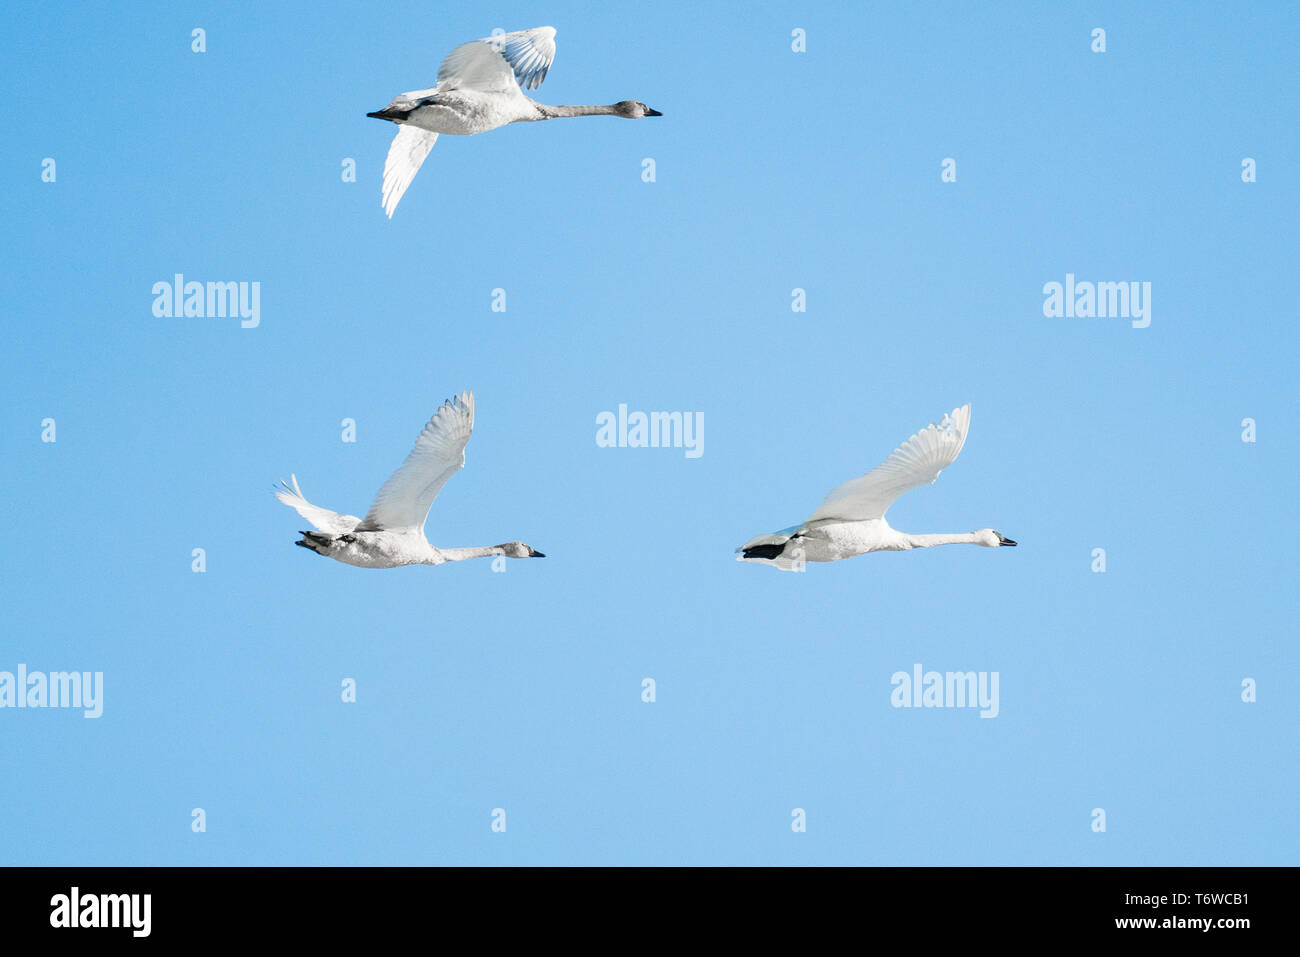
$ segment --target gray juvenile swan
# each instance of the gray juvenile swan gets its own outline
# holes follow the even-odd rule
[[[802,569],[805,562],[829,562],[881,550],[903,550],[947,544],[974,544],[988,547],[1013,546],[1017,543],[988,528],[968,533],[910,534],[895,530],[885,521],[885,512],[896,499],[909,490],[934,482],[942,470],[954,462],[964,445],[970,422],[969,403],[944,416],[938,425],[930,424],[893,451],[883,463],[862,476],[834,488],[805,523],[770,534],[756,536],[737,549],[737,560],[772,565],[786,571]]]
[[[638,101],[626,100],[611,105],[557,106],[543,105],[523,94],[522,89],[537,89],[545,78],[555,57],[555,28],[545,26],[466,42],[452,50],[440,65],[436,87],[400,94],[383,110],[366,115],[398,124],[400,128],[390,147],[384,167],[382,203],[389,219],[440,134],[471,135],[512,123],[574,116],[609,115],[632,119],[663,115]]]
[[[295,475],[291,475],[292,486],[282,481],[275,494],[280,502],[294,509],[319,531],[302,531],[303,539],[296,544],[343,563],[368,568],[388,568],[413,564],[439,564],[473,558],[499,555],[513,558],[546,557],[520,541],[495,546],[460,548],[436,548],[428,543],[423,528],[433,501],[448,479],[465,465],[464,450],[470,438],[474,420],[474,400],[472,390],[444,403],[423,429],[407,459],[382,486],[364,519],[341,514],[310,504],[301,493]]]

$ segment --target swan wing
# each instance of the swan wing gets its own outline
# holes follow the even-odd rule
[[[892,452],[885,461],[864,475],[833,488],[807,522],[831,519],[858,521],[883,518],[890,505],[906,491],[935,482],[941,471],[956,459],[965,442],[970,422],[970,405],[966,404],[945,415],[938,424],[931,424],[919,431]]]
[[[381,487],[364,520],[356,527],[356,531],[376,531],[384,529],[422,529],[433,501],[448,479],[465,465],[464,451],[472,432],[474,416],[474,398],[471,390],[445,402],[433,416],[418,437],[414,448],[403,463]]]
[[[340,535],[353,531],[361,520],[355,516],[342,514],[311,504],[302,494],[295,475],[291,473],[291,485],[281,480],[280,487],[275,490],[276,499],[294,509],[316,529],[329,534]]]
[[[426,131],[410,125],[398,125],[398,131],[388,151],[383,173],[382,204],[390,220],[396,207],[438,138],[438,134]]]
[[[502,34],[462,44],[451,51],[440,65],[437,81],[438,91],[471,90],[488,93],[508,92],[512,89],[536,89],[541,85],[551,66],[556,52],[554,27],[545,26]]]

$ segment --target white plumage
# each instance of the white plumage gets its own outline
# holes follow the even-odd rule
[[[612,115],[630,118],[662,115],[640,102],[629,100],[606,106],[548,106],[534,101],[521,91],[538,88],[548,74],[556,52],[554,28],[546,26],[489,37],[459,45],[446,56],[439,68],[436,87],[399,94],[384,110],[366,115],[398,124],[400,129],[391,146],[384,167],[382,205],[390,218],[440,134],[471,135],[512,123],[584,115]]]
[[[884,514],[896,499],[911,489],[934,483],[942,470],[954,462],[964,446],[970,423],[969,403],[945,415],[938,424],[931,424],[913,435],[874,469],[833,489],[804,523],[774,533],[756,536],[737,549],[739,561],[761,562],[786,570],[802,569],[806,562],[828,562],[880,550],[900,550],[944,544],[974,544],[992,547],[1017,545],[990,528],[968,533],[914,535],[897,531],[887,524]]]
[[[942,470],[954,462],[965,442],[970,420],[970,408],[969,403],[945,415],[938,425],[931,424],[911,437],[891,453],[885,461],[862,476],[844,483],[831,491],[807,522],[832,519],[860,521],[883,518],[890,504],[907,491],[920,486],[934,483]]]
[[[432,504],[445,483],[465,465],[465,449],[472,433],[474,421],[474,396],[470,390],[443,404],[421,432],[411,453],[380,489],[364,519],[334,512],[310,503],[301,492],[295,474],[275,492],[277,499],[295,510],[319,531],[302,531],[303,537],[297,544],[339,561],[361,567],[384,568],[410,564],[438,564],[470,558],[500,555],[517,558],[546,556],[520,541],[485,547],[440,549],[428,544],[423,529]]]

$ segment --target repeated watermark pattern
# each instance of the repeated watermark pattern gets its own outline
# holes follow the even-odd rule
[[[170,282],[163,280],[154,283],[152,289],[154,298],[152,310],[154,316],[160,318],[239,318],[242,329],[256,328],[260,323],[260,281],[186,281],[182,273],[176,273]]]
[[[20,663],[14,672],[0,670],[0,708],[33,709],[82,709],[85,718],[99,718],[103,712],[103,672],[54,672],[28,671],[26,664]]]
[[[626,403],[619,403],[617,412],[603,411],[597,414],[595,441],[597,446],[603,448],[666,448],[683,449],[686,458],[695,459],[703,456],[703,412],[628,411]]]
[[[1076,281],[1074,273],[1067,273],[1064,283],[1049,281],[1041,288],[1045,297],[1042,309],[1044,316],[1050,318],[1113,318],[1132,319],[1132,328],[1147,328],[1151,323],[1151,281]]]
[[[1129,322],[1132,329],[1148,329],[1152,323],[1152,281],[1124,279],[1081,279],[1072,271],[1042,284],[1042,317],[1049,319],[1074,320],[1117,320]],[[230,320],[226,328],[254,329],[260,326],[260,280],[194,280],[179,272],[151,284],[152,314],[156,319]],[[890,707],[899,710],[927,709],[977,712],[980,718],[997,718],[1000,714],[1000,673],[996,671],[929,671],[918,661],[907,670],[896,670],[890,677]],[[677,450],[685,459],[699,459],[704,453],[703,411],[638,411],[621,402],[613,409],[595,414],[595,444],[599,448]],[[99,718],[104,714],[104,674],[100,671],[30,671],[26,663],[19,663],[11,670],[0,670],[0,711],[80,710],[84,719]],[[49,899],[51,928],[117,929],[143,938],[151,935],[151,894],[100,893],[73,886]],[[832,307],[836,299],[806,271],[797,273],[764,291],[766,309],[778,310],[786,325],[815,327],[827,315],[833,318]],[[1069,573],[1087,581],[1094,595],[1124,580],[1135,564],[1135,552],[1118,532],[1108,531],[1121,563],[1107,578],[1107,548],[1074,541],[1061,549],[1069,563]],[[988,155],[981,157],[973,146],[939,140],[917,164],[928,188],[934,189],[934,164],[937,159],[940,184],[957,184],[957,159],[945,153],[963,151],[962,164],[971,164],[961,187],[945,191],[944,198],[959,200],[978,185],[978,179],[988,168]],[[1121,64],[1133,54],[1133,39],[1116,23],[1117,58],[1089,56],[1107,53],[1107,31],[1101,27],[1090,28],[1086,21],[1073,24],[1069,38],[1070,51],[1099,74]],[[1230,184],[1230,191],[1239,197],[1234,177],[1244,184],[1256,184],[1257,158],[1242,154],[1267,144],[1239,143],[1218,152],[1214,174],[1220,185]],[[1214,693],[1222,700],[1229,695],[1233,710],[1238,699],[1251,706],[1257,702],[1256,678],[1240,675],[1257,667],[1257,663],[1244,657],[1219,677]],[[1248,394],[1238,397],[1235,405],[1220,408],[1213,428],[1218,439],[1239,446],[1228,430],[1236,431],[1234,424],[1247,410],[1266,417],[1276,409],[1263,406],[1264,399]],[[67,460],[85,434],[85,422],[56,395],[47,400],[50,409],[68,422],[64,445],[42,454],[50,461]],[[1109,798],[1090,793],[1069,808],[1068,828],[1082,833],[1085,811],[1092,834],[1105,835],[1107,830],[1107,809],[1101,806],[1088,809],[1088,804]],[[657,183],[657,159],[647,154],[649,144],[637,144],[634,152],[626,148],[619,158],[621,176],[630,181],[634,163],[643,184]],[[482,836],[482,812],[488,809],[490,833],[507,834],[505,807],[489,807],[504,797],[499,794],[481,797],[466,815],[477,836]],[[357,705],[357,678],[341,676],[314,682],[310,693],[318,697],[338,695],[340,704]],[[618,693],[622,702],[630,702],[632,693],[638,694],[641,704],[657,704],[657,679],[642,676],[634,693],[637,671],[622,673]],[[693,690],[681,681],[670,681],[670,696],[661,707],[638,711],[647,726],[670,715]],[[175,571],[185,548],[189,550],[192,574],[207,574],[206,547],[194,547],[183,538],[170,544],[167,563]],[[332,184],[336,160],[341,183],[354,184],[358,181],[358,161],[353,157],[332,153],[320,161]],[[792,74],[816,65],[819,55],[807,56],[807,31],[798,26],[789,32],[789,50],[799,56],[789,70]],[[1285,436],[1285,421],[1275,414],[1265,419],[1264,446],[1242,453],[1255,463]],[[85,158],[59,152],[65,176],[61,190],[41,191],[54,199],[61,199],[83,173]],[[186,42],[194,54],[205,54],[207,33],[203,27],[188,28],[179,23],[170,42],[182,48]],[[1066,264],[1084,265],[1083,256],[1053,249],[1047,265],[1031,267],[1040,273],[1060,275]],[[780,554],[790,571],[806,570],[806,552],[802,541],[792,541]],[[1265,170],[1283,173],[1246,193],[1242,201],[1264,200],[1275,183],[1284,179],[1285,165],[1274,160]],[[1115,799],[1117,834],[1100,840],[1116,845],[1135,818],[1131,809]],[[783,812],[799,796],[767,803],[765,826],[784,828]],[[212,576],[197,582],[187,577],[185,582],[193,590],[216,583],[232,563],[229,552],[217,553],[221,556]],[[26,154],[22,176],[30,181],[36,176],[35,161],[48,150],[64,150],[64,146],[39,146]],[[473,287],[473,302],[481,318],[482,294],[493,282],[510,282],[512,277],[489,274]],[[49,184],[59,183],[57,159],[44,155],[39,164],[40,182]],[[489,290],[489,308],[492,314],[507,314],[507,293],[504,285]],[[789,830],[795,835],[807,833],[808,812],[803,806],[790,809]],[[339,421],[339,441],[350,446],[357,443],[357,419],[346,417]],[[53,446],[57,441],[56,420],[50,416],[40,419],[40,443]],[[1125,903],[1159,908],[1171,900],[1165,896],[1128,894]],[[1255,417],[1240,418],[1240,443],[1254,445],[1257,441]],[[683,169],[681,155],[662,153],[671,161],[667,180],[654,194],[666,190]],[[193,834],[207,833],[205,808],[195,806],[190,813]],[[179,830],[185,806],[178,800],[172,802],[167,812],[170,827]],[[201,65],[215,65],[228,49],[232,38],[220,36],[214,58],[199,57]],[[791,282],[805,282],[817,289],[818,312],[808,318],[808,290],[803,286],[790,287]],[[497,27],[488,40],[489,47],[505,55],[507,50],[505,30]],[[519,294],[525,297],[515,315],[522,318],[533,307],[533,290],[525,286]],[[516,843],[536,820],[521,806]],[[582,420],[591,413],[579,411],[565,426],[581,440]],[[231,830],[239,818],[228,810],[217,819],[217,828]],[[779,52],[786,41],[784,25],[766,39]],[[497,554],[489,564],[493,574],[507,572],[507,558]],[[281,296],[273,301],[273,321],[269,333],[283,321]],[[1126,342],[1158,343],[1161,332],[1174,326],[1163,318],[1155,339],[1140,337]],[[367,703],[384,697],[379,685],[369,678]],[[110,730],[111,721],[87,728],[74,720],[73,727],[93,733]],[[32,424],[40,410],[19,424],[27,440],[32,440]],[[140,294],[147,272],[131,280],[130,297]],[[1032,277],[1019,285],[1020,308],[1026,308],[1023,298],[1036,280]],[[1274,680],[1265,686],[1274,691],[1270,701],[1284,699],[1284,689]],[[1014,722],[983,728],[978,721],[972,726],[994,733],[1013,727]],[[823,808],[817,820],[827,822],[821,833],[830,833],[831,818]],[[1250,709],[1252,718],[1263,718],[1270,707],[1267,702],[1259,709]],[[176,259],[149,268],[152,274],[178,264]],[[348,709],[351,717],[363,713],[374,705],[363,704],[360,708]],[[790,316],[785,313],[784,291],[789,287]],[[973,727],[963,722],[974,715],[964,714],[953,727]],[[1187,903],[1187,895],[1174,894],[1172,903]],[[370,161],[366,161],[366,176],[378,175]],[[1177,280],[1162,280],[1163,288],[1177,287]],[[267,342],[265,338],[251,337],[241,343]],[[1082,568],[1084,551],[1088,551],[1088,571]],[[1013,698],[1013,715],[1024,703]],[[181,251],[185,262],[193,262],[189,252]],[[803,583],[805,590],[816,584],[811,578]],[[494,325],[515,321],[507,315]],[[195,796],[187,794],[184,803],[193,803]],[[133,302],[132,311],[143,306],[143,302]],[[1103,579],[1082,578],[1089,572]],[[820,562],[824,556],[814,549],[813,554]],[[496,843],[509,846],[513,841],[505,839]],[[141,322],[148,322],[142,313],[135,313]],[[1223,903],[1210,894],[1210,903]],[[332,413],[329,422],[331,426],[338,413]],[[5,714],[0,720],[18,720]],[[591,404],[607,402],[599,397]],[[909,657],[920,652],[903,651]],[[32,659],[26,652],[14,654]],[[1126,271],[1122,263],[1115,272]],[[806,839],[798,844],[810,847]],[[995,328],[989,335],[1000,335]],[[62,891],[66,884],[55,885]]]
[[[921,663],[915,663],[911,672],[897,671],[891,677],[892,692],[889,699],[893,708],[979,708],[980,718],[996,718],[999,713],[999,672],[980,671],[952,672],[924,671]]]

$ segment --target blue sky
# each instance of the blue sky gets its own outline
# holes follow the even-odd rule
[[[0,561],[6,615],[0,670],[103,672],[104,712],[0,708],[0,863],[43,864],[1294,864],[1297,785],[1295,326],[1297,13],[1293,5],[1140,4],[663,4],[277,4],[244,12],[226,4],[16,4],[0,37],[5,125],[0,202],[9,242],[0,277],[9,330],[0,358],[8,530]],[[400,91],[432,85],[441,56],[463,40],[544,24],[558,28],[556,65],[535,97],[551,104],[643,99],[664,118],[567,120],[440,139],[390,222],[378,205],[391,127],[365,117]],[[271,498],[271,483],[294,471],[313,502],[359,514],[445,396],[476,390],[476,435],[427,523],[435,545],[529,541],[548,559],[364,571],[294,548],[301,519]],[[935,486],[908,494],[888,518],[915,533],[995,527],[1021,546],[867,555],[792,575],[732,561],[735,545],[804,518],[833,486],[869,469],[911,433],[965,401],[974,407],[966,449]],[[913,668],[999,672],[1000,713],[891,707],[891,675]],[[154,317],[152,285],[173,277],[261,283],[261,323]],[[597,448],[596,415],[619,407],[702,413],[705,451]],[[1152,324],[1043,316],[1044,283],[1078,280],[1151,282]],[[342,679],[357,681],[357,702],[340,702]]]

